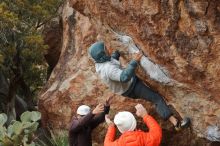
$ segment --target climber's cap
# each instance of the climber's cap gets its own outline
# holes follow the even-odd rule
[[[121,133],[123,133],[127,131],[134,131],[136,129],[136,125],[137,123],[135,118],[132,113],[131,113],[127,111],[122,111],[124,112],[119,112],[119,113],[115,115],[114,120],[114,122],[117,127]]]
[[[111,57],[106,55],[104,42],[99,41],[93,44],[89,47],[89,53],[92,58],[93,58],[96,63],[102,63],[108,61],[110,61]]]
[[[79,106],[77,110],[77,114],[82,116],[86,115],[90,112],[91,108],[89,106],[85,105],[80,105],[82,106]]]

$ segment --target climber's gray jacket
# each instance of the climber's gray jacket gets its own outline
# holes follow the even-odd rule
[[[115,93],[120,95],[126,92],[132,84],[134,75],[135,75],[135,69],[137,66],[138,65],[136,61],[134,60],[131,61],[125,69],[122,69],[122,68],[119,61],[116,59],[118,59],[120,55],[116,52],[114,53],[113,53],[110,61],[107,61],[103,63],[95,63],[96,71],[100,76],[103,82]]]
[[[105,43],[100,41],[93,44],[89,47],[89,53],[90,55],[93,59],[95,63],[96,69],[96,71],[100,76],[102,80],[114,93],[122,95],[120,94],[122,94],[129,90],[133,90],[132,89],[128,87],[134,87],[131,85],[133,85],[136,83],[132,81],[134,80],[135,81],[133,78],[135,74],[135,69],[137,66],[137,62],[134,60],[130,61],[126,69],[122,69],[119,60],[118,62],[120,55],[118,51],[115,51],[110,57],[107,53],[106,55]]]

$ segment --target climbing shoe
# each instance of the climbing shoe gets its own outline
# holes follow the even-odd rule
[[[190,118],[186,117],[184,118],[183,119],[183,120],[177,122],[177,126],[176,124],[175,129],[177,131],[183,130],[181,129],[188,128],[190,125]]]

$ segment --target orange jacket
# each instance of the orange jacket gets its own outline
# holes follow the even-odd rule
[[[146,115],[143,119],[145,123],[148,127],[149,128],[149,132],[144,132],[140,130],[134,131],[129,131],[122,134],[119,138],[120,139],[115,140],[116,129],[115,126],[109,126],[107,133],[105,137],[104,146],[159,146],[162,138],[162,131],[159,125],[154,119],[154,118],[148,115]]]

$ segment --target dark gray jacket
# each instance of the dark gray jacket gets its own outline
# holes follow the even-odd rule
[[[105,106],[104,111],[104,112],[98,115],[93,115],[91,112],[79,120],[78,119],[74,117],[72,121],[71,126],[69,132],[69,146],[92,146],[92,141],[91,134],[93,129],[97,127],[100,123],[104,122],[105,118],[105,114],[108,114],[109,112],[110,106]]]

